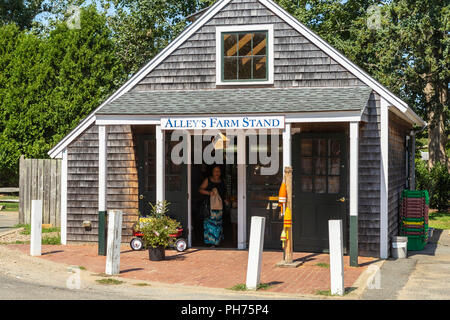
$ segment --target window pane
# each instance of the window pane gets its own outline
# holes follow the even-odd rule
[[[301,161],[301,173],[304,174],[312,174],[312,159],[310,158],[302,158]]]
[[[312,192],[312,176],[302,176],[301,179],[301,188],[302,192]]]
[[[256,79],[266,79],[267,75],[267,57],[263,56],[264,57],[254,57],[253,62],[253,78]]]
[[[246,57],[244,58],[239,58],[239,79],[243,80],[247,79],[251,79],[251,58]]]
[[[239,34],[239,56],[244,56],[251,55],[252,53],[252,45],[251,47],[252,42],[252,38],[253,34],[249,33],[247,34]]]
[[[336,140],[331,140],[330,143],[331,144],[330,149],[330,156],[339,156],[340,154],[340,141]]]
[[[329,177],[328,180],[328,193],[339,193],[340,185],[339,177]]]
[[[223,69],[224,75],[224,79],[227,80],[236,80],[237,78],[237,58],[233,57],[227,57],[225,58],[224,59],[224,71]]]
[[[266,33],[256,33],[254,34],[253,45],[253,55],[266,55],[266,43],[267,45],[266,37]]]
[[[319,159],[315,159],[315,175],[326,175],[326,158],[317,158]]]
[[[225,34],[223,35],[224,43],[224,53],[223,51],[224,56],[236,56],[237,54],[237,35],[235,34]]]
[[[316,176],[314,179],[314,189],[315,193],[325,193],[326,191],[326,177],[322,176]]]
[[[316,155],[322,156],[326,156],[327,154],[327,140],[323,139],[317,139],[316,141],[315,139],[316,145],[316,151],[315,149]]]
[[[310,139],[302,139],[301,142],[301,155],[304,156],[311,156],[312,154],[312,140]]]
[[[340,173],[340,158],[330,158],[329,161],[329,175],[339,175]]]

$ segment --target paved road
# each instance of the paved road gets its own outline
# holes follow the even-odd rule
[[[0,234],[7,231],[12,230],[14,225],[18,224],[19,220],[19,217],[18,212],[14,212],[0,211]]]
[[[380,270],[380,280],[378,290],[375,285],[373,289],[367,288],[362,297],[364,299],[373,299],[373,300],[386,299],[450,299],[450,257],[450,237],[447,231],[436,230],[432,238],[423,251],[409,252],[407,259],[390,259],[385,261]]]

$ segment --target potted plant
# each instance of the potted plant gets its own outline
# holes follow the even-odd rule
[[[176,239],[170,236],[171,234],[175,234],[180,226],[180,223],[173,219],[167,216],[169,202],[165,201],[159,201],[154,205],[150,203],[151,209],[151,214],[146,218],[140,219],[139,228],[143,235],[143,241],[149,251],[149,259],[153,261],[165,260],[165,248],[171,245]]]

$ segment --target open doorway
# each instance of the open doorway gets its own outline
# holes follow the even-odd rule
[[[223,202],[223,217],[222,215],[223,238],[217,247],[222,248],[237,248],[237,169],[237,165],[233,163],[226,163],[226,153],[224,152],[222,163],[218,163],[206,164],[203,158],[201,163],[195,163],[194,158],[194,152],[192,152],[191,179],[191,190],[192,238],[192,246],[197,247],[209,247],[212,245],[204,243],[204,219],[201,214],[203,201],[209,201],[209,197],[202,194],[198,191],[203,181],[210,176],[213,168],[219,166],[221,173],[221,179],[224,185],[226,192],[226,199],[228,203]],[[202,153],[210,141],[203,141]],[[237,146],[235,141],[229,145]],[[229,139],[236,139],[234,136]],[[236,148],[231,151],[236,152]],[[233,159],[237,159],[235,154]],[[194,140],[191,144],[194,145]]]

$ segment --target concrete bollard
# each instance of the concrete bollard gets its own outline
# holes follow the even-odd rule
[[[41,256],[42,228],[42,200],[32,200],[31,223],[31,228],[30,251],[30,256]]]
[[[263,246],[264,242],[265,221],[265,217],[253,216],[251,220],[251,226],[249,244],[249,250],[246,283],[247,289],[252,290],[256,290],[260,282],[260,276],[262,261]]]
[[[342,220],[329,220],[329,235],[330,267],[331,289],[331,295],[344,295],[344,274],[343,251],[343,235]]]
[[[122,220],[122,211],[118,210],[110,210],[108,217],[108,225],[107,246],[106,269],[105,273],[109,275],[116,275],[120,273],[120,250],[121,242]]]

